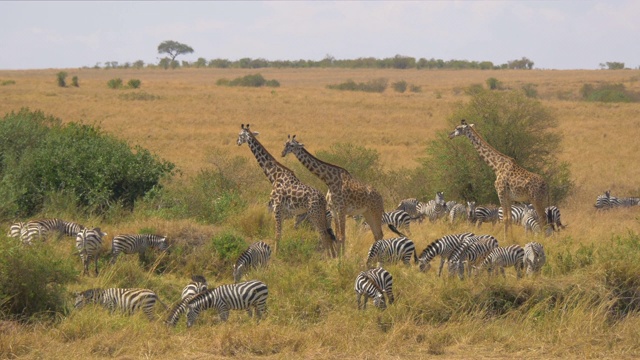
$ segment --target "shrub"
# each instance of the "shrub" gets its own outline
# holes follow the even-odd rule
[[[57,83],[59,87],[66,87],[66,78],[68,75],[66,72],[62,71],[57,73]]]
[[[277,80],[273,79],[271,80],[267,80],[265,84],[265,86],[270,87],[279,87],[280,85],[280,84]]]
[[[346,82],[339,84],[327,85],[327,88],[331,89],[340,90],[356,91],[371,92],[376,92],[381,93],[385,91],[388,85],[388,80],[384,78],[379,78],[371,80],[366,83],[356,83],[352,80],[347,80]]]
[[[420,86],[416,85],[410,85],[409,90],[414,93],[418,93],[422,92],[422,88]]]
[[[123,82],[121,78],[116,78],[109,80],[107,84],[109,88],[113,89],[117,89],[122,88],[123,84]]]
[[[142,82],[138,79],[130,79],[127,84],[129,88],[132,88],[136,89],[140,87],[141,83]]]
[[[37,111],[33,112],[23,108],[19,113],[8,113],[0,122],[0,154],[2,154],[0,166],[0,216],[31,216],[40,209],[48,193],[63,191],[74,196],[77,204],[102,213],[118,202],[127,208],[132,208],[135,200],[143,196],[152,189],[160,187],[159,183],[161,179],[172,174],[175,165],[159,159],[147,150],[137,146],[133,151],[128,144],[92,126],[74,123],[62,125],[60,120]]]
[[[402,80],[403,81],[399,81],[392,84],[393,89],[397,92],[404,93],[407,89],[408,85],[406,81]]]
[[[490,78],[486,80],[487,85],[490,90],[499,90],[503,88],[503,86],[501,82],[497,79],[493,77]]]
[[[481,93],[485,90],[482,85],[483,84],[473,84],[468,87],[469,88],[464,89],[464,93],[467,95],[473,96],[477,94]]]
[[[443,191],[451,197],[466,200],[474,200],[480,203],[499,203],[494,185],[495,173],[485,162],[480,159],[470,142],[465,139],[449,140],[448,133],[464,119],[476,125],[476,129],[488,143],[499,151],[515,159],[518,164],[528,170],[543,175],[550,188],[551,203],[557,203],[567,196],[573,185],[571,181],[568,163],[561,162],[556,158],[561,140],[561,135],[553,130],[557,125],[557,121],[545,107],[537,100],[528,98],[520,91],[495,92],[485,90],[473,96],[467,104],[458,104],[457,108],[449,119],[449,129],[437,133],[436,138],[430,142],[427,151],[427,157],[423,160],[422,169],[426,182],[432,186],[430,193],[437,191]]]
[[[54,245],[43,243],[38,243],[27,247],[15,239],[2,236],[0,238],[0,316],[7,318],[15,318],[26,320],[34,316],[46,316],[51,317],[57,313],[66,313],[65,306],[67,294],[65,285],[73,281],[77,275],[77,271],[73,267],[74,262],[70,261],[67,255],[62,255],[57,252]]]
[[[135,92],[120,94],[119,97],[120,99],[134,101],[138,100],[143,101],[151,101],[156,100],[160,98],[159,96],[147,93],[143,91],[139,92]]]
[[[626,90],[624,84],[602,84],[598,86],[594,86],[591,84],[584,84],[580,91],[581,94],[584,100],[588,101],[609,102],[635,102],[640,99],[639,95],[630,91]]]
[[[211,240],[211,244],[220,259],[225,260],[229,264],[233,263],[248,246],[243,238],[231,232],[227,231],[214,236]]]
[[[77,87],[79,87],[79,81],[78,76],[73,76],[72,79],[72,86]]]
[[[4,80],[0,82],[0,84],[1,86],[12,85],[16,84],[15,80]]]
[[[260,87],[264,86],[273,87],[279,87],[280,83],[276,80],[267,80],[260,74],[253,74],[240,77],[236,78],[232,80],[225,79],[221,79],[217,80],[216,84],[220,86],[232,86],[255,87]]]
[[[537,98],[538,94],[537,89],[537,85],[532,83],[528,83],[524,85],[523,84],[522,89],[525,95],[526,96],[530,98]]]

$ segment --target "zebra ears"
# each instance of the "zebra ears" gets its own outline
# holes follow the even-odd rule
[[[473,127],[476,125],[474,124],[467,124],[466,119],[462,119],[461,121],[461,125],[466,126]]]

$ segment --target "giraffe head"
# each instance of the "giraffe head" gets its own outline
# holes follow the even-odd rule
[[[300,148],[304,147],[304,144],[300,143],[296,140],[296,135],[290,136],[292,135],[288,135],[288,139],[286,143],[282,152],[282,157],[285,157],[287,154],[292,153],[298,148]]]
[[[244,143],[248,143],[249,141],[252,137],[255,137],[260,133],[256,132],[252,132],[249,127],[249,124],[245,125],[241,123],[241,130],[238,136],[238,138],[237,142],[238,146],[242,145]]]
[[[469,131],[471,127],[474,127],[474,124],[467,124],[465,119],[461,119],[461,125],[458,125],[454,130],[454,131],[449,134],[449,138],[452,139],[455,137],[462,135],[466,135],[468,131]]]

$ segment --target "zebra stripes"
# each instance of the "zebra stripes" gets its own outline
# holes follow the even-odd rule
[[[554,231],[560,231],[560,230],[565,228],[567,226],[562,224],[561,219],[561,214],[559,209],[555,206],[550,206],[545,209],[545,213],[547,218],[547,223],[551,226]]]
[[[604,194],[600,195],[596,198],[595,208],[598,210],[607,210],[613,208],[619,207],[623,207],[640,206],[640,197],[628,197],[620,198],[611,196],[609,189]]]
[[[483,223],[490,222],[494,225],[499,219],[499,208],[492,206],[476,206],[474,212],[474,216],[476,227],[480,227]]]
[[[431,266],[430,262],[437,256],[440,255],[441,261],[438,273],[440,277],[444,263],[458,247],[465,238],[475,235],[472,233],[461,233],[459,234],[454,234],[446,235],[430,243],[422,252],[418,258],[419,268],[421,272],[425,272],[429,270]]]
[[[463,262],[467,261],[467,274],[469,278],[471,275],[472,269],[481,264],[492,250],[498,247],[498,240],[494,237],[490,235],[480,235],[474,236],[466,237],[452,254],[449,259],[449,275],[452,276],[457,272],[460,279],[464,278],[464,267]]]
[[[208,289],[208,285],[207,281],[204,276],[200,275],[192,275],[192,281],[183,288],[181,295],[181,300],[190,299],[196,295],[205,291]]]
[[[525,245],[524,249],[524,253],[523,264],[527,275],[539,273],[542,267],[546,262],[546,257],[543,245],[539,243],[535,242],[530,242]]]
[[[417,207],[420,201],[416,198],[408,198],[403,200],[398,204],[398,205],[395,210],[401,210],[407,212],[410,216],[412,220],[417,220],[421,221],[422,219],[419,214],[417,210]]]
[[[23,222],[16,222],[12,224],[11,224],[7,233],[7,237],[20,238],[21,236],[22,228],[24,227],[25,223]]]
[[[175,326],[181,314],[185,311],[187,312],[187,328],[193,325],[201,311],[213,308],[217,310],[221,321],[227,321],[230,310],[246,310],[251,318],[254,310],[257,318],[259,321],[266,309],[268,294],[268,288],[263,282],[255,280],[235,284],[223,285],[199,294],[189,300],[182,306],[178,306],[172,310],[167,320],[168,325]]]
[[[386,309],[386,302],[385,295],[389,300],[389,304],[394,303],[394,298],[392,290],[393,278],[389,272],[382,268],[376,268],[360,272],[356,278],[354,289],[356,293],[356,298],[358,309],[366,309],[366,306],[368,298],[372,298],[375,306],[381,309]],[[361,298],[364,295],[364,302],[362,305]]]
[[[74,307],[79,310],[87,304],[99,304],[113,312],[117,309],[129,315],[136,311],[141,309],[151,321],[155,318],[153,311],[154,307],[157,301],[166,308],[166,306],[161,302],[156,293],[149,289],[131,288],[110,288],[106,289],[94,288],[76,294],[75,304]]]
[[[499,269],[500,273],[506,278],[504,268],[512,266],[515,268],[518,278],[522,277],[522,270],[524,266],[524,249],[518,245],[513,245],[506,247],[498,247],[492,250],[483,262],[480,268],[482,269],[486,268],[490,277],[494,269]]]
[[[264,242],[260,241],[252,244],[239,257],[233,267],[233,272],[234,282],[238,283],[240,280],[245,270],[249,269],[253,269],[267,265],[271,255],[271,248]]]
[[[83,275],[89,275],[89,265],[92,259],[95,263],[95,269],[96,277],[98,274],[98,261],[99,255],[102,250],[102,237],[108,235],[100,230],[100,228],[88,229],[85,228],[76,235],[76,248],[78,251],[83,264]]]
[[[426,203],[419,202],[417,206],[417,211],[422,218],[427,217],[432,222],[444,217],[448,214],[445,201],[443,192],[437,192],[435,199],[431,200]]]
[[[111,264],[115,263],[120,253],[131,254],[136,253],[143,254],[148,247],[156,248],[162,251],[166,250],[169,247],[165,237],[157,236],[159,235],[143,234],[131,234],[129,235],[117,235],[112,240]]]
[[[511,223],[518,224],[522,223],[525,212],[529,210],[534,210],[533,206],[529,204],[512,204],[511,207]],[[499,221],[502,222],[504,221],[503,208],[499,206],[498,211]]]
[[[66,236],[75,237],[84,227],[84,226],[74,222],[70,222],[55,218],[48,218],[46,219],[32,220],[23,225],[20,235],[21,238],[24,243],[29,244],[33,243],[33,241],[47,238],[52,234],[57,232],[58,233]]]
[[[411,256],[413,255],[414,260],[417,264],[418,261],[415,248],[413,241],[405,237],[400,237],[398,238],[384,239],[378,240],[372,245],[369,251],[367,260],[366,262],[367,266],[373,266],[371,265],[375,260],[380,264],[402,261],[406,265],[410,265]]]
[[[391,225],[398,229],[404,228],[410,235],[410,226],[411,216],[406,212],[402,210],[395,210],[383,213],[382,218],[382,225]],[[362,223],[365,229],[368,229],[368,224],[365,222]]]

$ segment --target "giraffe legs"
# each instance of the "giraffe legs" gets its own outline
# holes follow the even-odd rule
[[[327,227],[326,215],[326,211],[316,211],[314,210],[307,213],[317,232],[319,233],[321,242],[325,250],[330,257],[334,258],[337,256],[336,247],[336,240],[335,235],[332,234],[331,229]]]
[[[373,214],[373,211],[369,210],[363,213],[365,220],[369,225],[369,227],[372,232],[374,236],[374,240],[378,240],[383,239],[382,224],[382,212],[377,216]]]

